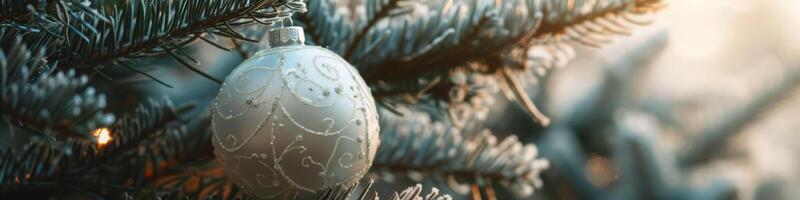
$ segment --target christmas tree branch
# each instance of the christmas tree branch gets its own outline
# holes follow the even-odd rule
[[[10,148],[0,150],[0,159],[0,181],[4,186],[14,184],[22,184],[34,182],[42,180],[46,180],[59,175],[64,171],[60,168],[65,164],[64,154],[59,151],[52,148],[44,142],[40,141],[32,142],[21,150],[16,152]]]
[[[84,197],[92,199],[98,199],[100,191],[132,192],[137,189],[120,185],[106,184],[98,184],[94,182],[82,180],[80,177],[68,176],[64,176],[66,172],[65,168],[71,167],[67,153],[62,148],[52,145],[52,143],[42,140],[37,140],[24,147],[22,151],[16,152],[11,149],[6,149],[0,150],[0,193],[9,194],[13,194],[16,196],[25,196],[26,198],[41,199],[62,195],[66,192],[72,193],[76,197]]]
[[[376,0],[372,1],[367,1],[364,3],[366,8],[366,13],[365,24],[360,26],[356,26],[360,29],[356,33],[353,43],[349,45],[347,49],[342,56],[345,58],[349,58],[352,56],[356,49],[362,41],[366,39],[365,37],[367,33],[371,30],[378,21],[388,16],[391,10],[397,8],[399,0]]]
[[[340,186],[334,189],[321,192],[317,199],[324,200],[350,200],[354,198],[357,200],[376,200],[380,199],[378,193],[372,190],[374,180],[370,180],[363,189],[358,189],[359,183],[357,183],[351,186]],[[440,195],[438,189],[434,187],[428,194],[423,194],[422,189],[423,189],[421,184],[417,184],[414,186],[409,187],[398,193],[397,191],[388,199],[393,200],[451,200],[452,198],[449,194]]]
[[[310,15],[300,18],[304,25],[314,30],[311,34],[318,45],[326,46],[343,55],[360,70],[370,84],[379,84],[380,94],[414,94],[425,88],[441,88],[426,92],[448,91],[449,81],[442,81],[433,87],[416,82],[429,82],[437,77],[446,76],[455,68],[462,68],[483,73],[493,73],[499,68],[511,67],[517,71],[533,67],[538,71],[543,71],[540,66],[562,65],[575,53],[566,43],[571,41],[587,43],[610,35],[628,32],[623,22],[639,24],[634,17],[654,11],[663,6],[659,0],[598,2],[592,1],[526,1],[522,0],[490,3],[475,1],[451,1],[404,5],[387,1],[369,2],[359,6],[366,7],[364,17],[347,20],[350,15],[345,11],[333,9],[332,3],[325,1],[312,2]],[[548,51],[528,52],[532,44],[546,44]],[[344,48],[343,44],[350,44],[350,40],[357,44]],[[527,62],[536,59],[539,63]],[[542,58],[542,52],[549,54]],[[363,31],[356,27],[368,28]]]
[[[6,29],[0,31],[13,35],[22,35],[24,42],[36,49],[44,46],[48,49],[45,55],[50,59],[69,63],[81,72],[94,69],[100,64],[105,64],[115,59],[140,56],[155,53],[168,53],[179,54],[179,48],[198,38],[195,35],[209,33],[247,41],[231,27],[255,21],[251,18],[275,19],[278,15],[275,6],[280,6],[276,0],[223,1],[219,0],[189,1],[147,1],[135,0],[121,2],[121,5],[99,11],[99,15],[109,20],[98,20],[95,16],[72,13],[71,18],[49,15],[47,17],[67,22],[65,26],[48,26],[48,31],[29,33],[18,30]],[[59,33],[54,35],[49,33]]]
[[[147,142],[139,145],[139,148],[146,148],[145,152],[137,151],[129,152],[116,159],[122,164],[118,168],[125,170],[129,174],[135,174],[142,178],[132,184],[141,186],[151,183],[159,177],[165,174],[169,174],[176,171],[182,171],[192,167],[194,162],[213,159],[211,140],[212,134],[210,127],[210,117],[207,116],[195,121],[193,128],[188,128],[184,126],[175,127],[167,129],[159,134],[150,137]]]
[[[152,122],[155,118],[138,118],[133,122],[124,120],[117,124],[112,137],[118,141],[109,146],[102,144],[97,135],[90,135],[96,127],[102,127],[114,122],[114,117],[100,112],[106,105],[104,96],[95,94],[94,89],[87,87],[87,77],[75,77],[74,72],[50,74],[55,65],[48,65],[41,52],[33,55],[19,39],[0,50],[0,71],[2,71],[2,95],[3,117],[9,122],[12,118],[15,123],[8,123],[9,132],[3,132],[4,136],[31,138],[29,143],[21,148],[14,145],[3,148],[3,161],[0,165],[0,183],[21,184],[20,189],[29,189],[34,186],[57,186],[87,177],[84,170],[96,166],[91,164],[104,160],[100,154],[107,156],[120,147],[121,142],[130,139],[117,132],[143,131],[145,129],[138,125],[148,120]],[[45,134],[22,136],[16,130],[22,130]],[[82,95],[78,92],[86,87]],[[4,189],[14,189],[5,186]]]
[[[116,124],[105,132],[106,136],[97,135],[92,139],[69,138],[64,141],[49,141],[36,138],[18,154],[11,147],[3,152],[3,161],[0,165],[0,183],[8,183],[32,185],[52,185],[55,189],[66,183],[84,183],[75,187],[88,194],[98,194],[102,187],[85,190],[88,184],[95,184],[134,188],[138,188],[148,178],[163,171],[167,167],[173,166],[181,160],[188,160],[211,155],[210,151],[206,152],[190,150],[199,148],[210,149],[210,133],[202,134],[190,134],[182,124],[173,124],[180,112],[173,108],[168,100],[158,101],[151,100],[141,105],[133,112],[119,120]],[[20,187],[18,192],[29,191],[30,187]],[[130,189],[117,192],[134,192],[141,189]],[[113,174],[124,174],[127,176],[117,176]]]
[[[246,194],[241,188],[233,184],[231,180],[226,176],[223,168],[212,158],[188,162],[181,166],[176,166],[150,181],[151,185],[147,190],[137,194],[130,194],[135,198],[150,197],[199,199],[203,198],[226,199],[250,199],[255,197]]]
[[[124,116],[115,124],[110,129],[110,137],[113,139],[107,144],[102,146],[98,151],[94,160],[100,161],[113,159],[124,151],[131,149],[135,146],[140,144],[142,140],[148,139],[152,135],[158,134],[161,131],[167,130],[171,123],[176,122],[178,114],[169,99],[158,100],[150,99],[136,108],[133,112]]]
[[[316,45],[323,46],[341,55],[346,49],[348,44],[353,40],[354,24],[350,18],[351,14],[336,6],[337,1],[333,0],[321,0],[317,1],[310,1],[308,7],[308,12],[302,14],[296,15],[295,20],[306,29],[306,34],[309,41]]]
[[[707,162],[724,149],[725,144],[734,136],[743,132],[744,128],[760,119],[774,109],[774,107],[790,97],[795,96],[797,89],[800,88],[800,71],[795,68],[789,68],[790,71],[783,75],[782,80],[760,91],[752,100],[736,109],[723,114],[721,118],[713,122],[709,126],[705,127],[697,133],[698,138],[691,140],[693,142],[686,145],[687,148],[679,160],[682,167],[693,167]],[[716,147],[711,149],[706,147]]]
[[[486,182],[498,182],[507,187],[514,188],[518,195],[525,196],[533,192],[533,188],[542,185],[538,174],[548,166],[548,162],[537,157],[537,151],[535,146],[522,144],[515,136],[510,136],[500,141],[487,130],[478,134],[463,135],[461,130],[453,128],[451,124],[431,120],[428,114],[410,110],[404,107],[398,107],[403,116],[398,116],[379,108],[382,128],[381,139],[382,143],[378,150],[373,166],[377,170],[388,170],[394,172],[417,172],[449,179],[467,179],[483,188],[487,188]],[[458,191],[459,186],[451,184],[450,186]]]
[[[563,36],[567,40],[575,40],[576,42],[590,46],[597,46],[609,35],[620,34],[625,35],[630,34],[629,28],[622,22],[626,22],[638,25],[646,25],[650,23],[636,18],[637,15],[645,15],[663,9],[667,5],[661,0],[650,0],[628,1],[621,0],[604,2],[596,1],[544,1],[540,6],[546,14],[542,24],[536,32],[535,36],[552,35],[556,34]]]
[[[52,6],[53,4],[49,4],[41,5],[39,0],[0,0],[0,22],[12,22],[17,21],[22,19],[26,16],[30,14],[30,12],[28,9],[29,5],[32,10],[39,10],[48,5]],[[44,1],[45,3],[48,1]]]
[[[144,180],[137,184],[145,188],[137,193],[131,193],[130,196],[135,198],[148,197],[175,198],[176,197],[194,199],[211,197],[215,198],[230,199],[240,198],[247,199],[251,197],[234,185],[224,174],[222,166],[217,163],[213,157],[211,141],[212,133],[210,126],[210,115],[204,113],[201,119],[197,121],[191,131],[180,131],[173,134],[163,134],[160,138],[149,144],[145,144],[146,148],[151,148],[155,150],[145,152],[144,156],[136,154],[129,154],[123,159],[139,164],[132,164],[136,166],[146,166],[144,170],[134,167],[128,167],[129,173],[134,174],[141,174]],[[148,159],[136,159],[143,156]]]
[[[636,46],[622,52],[618,58],[604,66],[603,76],[600,79],[599,83],[593,85],[591,90],[582,94],[569,108],[564,115],[564,122],[574,126],[586,126],[584,127],[574,127],[580,130],[589,130],[596,129],[597,124],[610,124],[614,119],[614,115],[615,111],[622,109],[627,105],[631,104],[631,93],[644,77],[646,72],[659,57],[658,55],[667,47],[668,35],[666,32],[658,32],[643,40]],[[589,135],[594,132],[586,131]]]
[[[392,37],[381,48],[388,51],[375,51],[359,67],[365,69],[367,81],[399,79],[416,76],[431,69],[443,67],[448,68],[461,65],[471,60],[477,60],[519,46],[529,46],[535,39],[544,37],[555,38],[563,42],[570,41],[590,41],[581,36],[593,37],[602,33],[612,34],[605,29],[613,24],[619,24],[624,20],[631,21],[628,16],[643,14],[657,10],[658,0],[646,1],[619,1],[603,4],[593,1],[572,1],[575,5],[568,6],[566,2],[554,0],[552,1],[537,1],[541,4],[530,1],[510,1],[494,4],[481,4],[474,2],[470,4],[456,3],[444,10],[444,5],[435,5],[430,9],[442,11],[427,21],[423,15],[412,17],[417,21],[401,22],[377,28],[392,30]],[[473,28],[484,17],[492,18],[492,23],[481,27],[481,37],[468,41],[463,40]],[[412,38],[409,45],[408,35],[414,35],[421,38]],[[595,21],[609,22],[609,25],[601,24]],[[446,37],[445,42],[440,42],[440,37]],[[428,34],[417,34],[423,32]]]
[[[77,12],[83,12],[99,19],[106,21],[108,20],[99,14],[98,11],[89,6],[97,2],[93,0],[0,0],[0,26],[15,27],[12,25],[22,25],[26,24],[41,25],[55,22],[56,24],[67,25],[64,21],[51,21],[44,16],[50,13],[56,13],[60,15],[71,15]],[[29,30],[36,30],[43,27],[29,27]],[[38,22],[45,22],[43,23],[36,23]]]
[[[43,56],[44,50],[33,52],[21,42],[19,38],[4,46],[0,51],[0,108],[2,116],[25,130],[30,130],[43,136],[62,138],[66,136],[75,136],[88,138],[91,130],[97,127],[109,125],[115,121],[114,115],[101,112],[107,105],[105,95],[96,93],[93,87],[87,85],[89,79],[85,76],[77,76],[74,71],[70,70],[66,72],[60,71],[53,74],[56,63],[51,63]],[[62,135],[52,134],[59,131]]]
[[[198,199],[203,198],[226,199],[250,199],[255,197],[249,195],[232,183],[227,176],[224,176],[224,170],[212,160],[202,160],[190,164],[191,168],[183,169],[172,174],[165,175],[154,181],[155,188],[149,188],[141,193],[127,195],[134,198],[150,197]],[[373,190],[374,180],[369,180],[365,187],[360,188],[358,183],[351,185],[341,185],[334,188],[321,191],[316,194],[309,193],[287,194],[284,199],[309,199],[332,200],[378,200],[379,196],[377,192]],[[440,195],[438,189],[434,188],[427,194],[422,197],[422,186],[418,184],[415,186],[409,187],[400,192],[394,192],[390,199],[395,200],[414,200],[418,199],[433,200],[448,200],[452,199],[448,194]]]

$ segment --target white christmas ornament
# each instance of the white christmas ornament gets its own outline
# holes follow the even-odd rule
[[[303,45],[304,35],[301,27],[285,27],[271,30],[269,38],[271,48],[260,51],[245,61],[227,77],[213,104],[212,120],[214,133],[213,140],[216,156],[221,159],[227,174],[235,183],[253,195],[269,198],[295,194],[302,191],[315,192],[345,184],[352,184],[359,180],[370,168],[379,143],[379,125],[374,100],[368,87],[355,69],[338,55],[324,48]]]

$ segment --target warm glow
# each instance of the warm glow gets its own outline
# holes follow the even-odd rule
[[[594,185],[604,187],[608,186],[616,181],[619,177],[619,173],[613,162],[610,160],[600,156],[594,155],[586,162],[586,169],[588,178]]]
[[[99,128],[94,131],[92,135],[96,138],[98,145],[102,146],[105,145],[113,139],[110,135],[110,130],[107,128]]]

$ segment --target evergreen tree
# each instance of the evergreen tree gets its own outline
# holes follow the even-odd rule
[[[265,32],[289,20],[306,30],[307,43],[328,48],[350,62],[367,82],[378,105],[382,141],[369,174],[358,184],[284,198],[355,199],[421,199],[604,198],[684,199],[689,198],[725,198],[734,194],[726,183],[698,189],[666,184],[664,165],[692,168],[709,160],[716,152],[689,148],[673,164],[659,162],[651,141],[633,121],[635,111],[613,116],[626,103],[638,74],[665,44],[666,35],[656,35],[621,57],[618,65],[605,68],[602,81],[559,118],[551,119],[543,107],[552,70],[558,69],[577,56],[574,46],[600,47],[615,36],[630,34],[632,27],[649,24],[645,17],[665,7],[661,0],[457,0],[435,1],[397,0],[308,0],[61,0],[0,0],[0,191],[2,197],[98,199],[204,198],[219,199],[253,198],[230,181],[213,155],[210,102],[223,79],[237,64],[260,49],[267,48]],[[795,88],[797,76],[788,76],[787,80],[706,131],[694,147],[713,146],[729,137],[756,113],[777,102],[780,95]],[[636,175],[620,177],[621,189],[606,188],[617,171],[629,171]],[[177,67],[190,71],[165,78],[157,74]],[[217,63],[200,62],[210,54],[217,55]]]

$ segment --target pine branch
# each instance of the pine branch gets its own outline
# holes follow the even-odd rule
[[[316,1],[309,1],[308,12],[295,16],[297,22],[306,29],[306,34],[309,41],[317,45],[323,46],[336,53],[343,54],[346,50],[347,46],[353,39],[355,25],[350,19],[350,13],[342,9],[338,9],[337,4],[335,0],[320,0]]]
[[[513,92],[518,102],[520,102],[528,113],[532,116],[535,121],[543,126],[543,127],[547,127],[551,122],[550,118],[546,116],[537,108],[516,76],[516,75],[512,70],[508,68],[504,68],[501,73],[504,79],[509,87]]]
[[[0,193],[20,195],[25,194],[25,196],[32,198],[51,198],[55,196],[63,196],[65,192],[96,199],[98,197],[97,193],[102,193],[112,191],[132,191],[136,189],[120,185],[110,184],[101,184],[83,180],[87,176],[92,176],[86,174],[74,175],[70,175],[70,169],[80,168],[79,164],[74,163],[74,157],[79,157],[81,153],[72,152],[70,147],[54,142],[34,138],[32,142],[16,153],[14,149],[4,149],[0,150]]]
[[[573,47],[564,43],[561,43],[552,41],[548,41],[530,46],[527,52],[527,58],[525,61],[525,68],[528,69],[538,77],[542,77],[548,75],[548,71],[567,66],[569,61],[576,57],[576,53]]]
[[[546,44],[554,48],[546,52],[559,59],[550,59],[551,63],[561,65],[575,54],[566,43],[580,39],[582,34],[588,37],[606,36],[623,31],[616,25],[621,25],[633,16],[657,10],[659,1],[623,1],[619,0],[599,1],[572,1],[575,5],[565,7],[563,1],[501,1],[495,4],[478,1],[459,1],[433,2],[420,6],[406,6],[411,11],[398,13],[374,23],[364,36],[353,38],[359,41],[370,41],[363,45],[359,45],[347,59],[358,67],[369,84],[378,84],[382,94],[413,94],[431,86],[418,83],[418,77],[426,77],[422,82],[428,82],[440,76],[445,77],[455,69],[461,68],[482,73],[494,73],[500,68],[512,68],[518,71],[534,68],[539,72],[543,71],[541,61],[538,66],[528,60],[541,59],[541,50],[538,54],[528,51],[532,44]],[[321,32],[338,32],[348,30],[339,26],[331,27],[318,27]],[[448,91],[446,82],[440,82],[436,87],[445,89],[428,91]],[[327,18],[312,18],[311,22],[331,20]],[[333,42],[349,41],[340,39]],[[416,91],[406,91],[416,87]],[[433,96],[447,96],[441,94]]]
[[[359,26],[360,30],[355,35],[353,43],[349,45],[346,51],[344,52],[343,57],[347,59],[351,58],[356,49],[362,42],[365,38],[366,35],[377,22],[382,19],[388,16],[390,11],[398,6],[398,2],[401,0],[377,0],[373,1],[365,1],[366,12],[366,16],[365,21],[367,22],[363,26]]]
[[[483,131],[479,134],[467,134],[449,124],[431,120],[428,114],[410,110],[404,107],[399,107],[399,111],[403,113],[402,117],[379,108],[382,128],[381,139],[382,143],[378,150],[373,166],[374,170],[388,170],[394,172],[420,172],[426,175],[435,176],[450,179],[465,179],[485,189],[487,182],[498,182],[507,187],[514,188],[514,192],[522,196],[531,195],[533,188],[542,185],[538,174],[548,166],[548,162],[537,157],[537,151],[535,146],[530,144],[526,145],[519,142],[515,136],[510,136],[499,142],[497,138],[487,131]],[[459,186],[449,185],[455,189]]]
[[[208,134],[196,134],[190,135],[182,125],[173,123],[180,111],[176,111],[168,100],[158,102],[150,99],[149,103],[142,104],[133,112],[119,120],[110,130],[110,142],[105,144],[98,141],[75,138],[70,138],[64,141],[47,141],[35,138],[31,144],[20,154],[14,153],[12,149],[3,150],[3,161],[0,165],[0,169],[6,170],[0,173],[0,183],[24,184],[9,188],[9,192],[24,192],[32,190],[34,185],[51,192],[69,183],[76,188],[69,189],[73,192],[104,196],[109,194],[138,191],[146,179],[162,172],[182,159],[191,159],[210,155],[210,151],[204,154],[194,149],[200,148],[211,149]],[[99,187],[92,185],[104,185]]]
[[[61,187],[68,183],[91,177],[86,172],[114,158],[119,152],[131,148],[130,144],[139,142],[146,131],[155,131],[155,126],[162,126],[170,121],[172,110],[170,102],[154,103],[139,108],[135,114],[124,117],[111,128],[112,143],[99,146],[94,138],[87,129],[92,130],[96,127],[102,127],[114,122],[114,116],[104,114],[98,111],[106,106],[104,95],[97,96],[91,86],[81,94],[77,93],[88,84],[86,76],[76,78],[73,71],[66,73],[60,72],[54,76],[49,73],[55,67],[47,64],[41,53],[33,55],[19,39],[0,52],[0,69],[2,69],[2,96],[3,116],[6,120],[13,119],[22,128],[36,132],[44,132],[48,134],[33,136],[28,146],[23,148],[20,154],[14,153],[15,147],[6,147],[0,169],[5,170],[0,175],[0,182],[4,183],[25,184],[12,187],[22,190],[31,187],[47,186]],[[86,190],[76,186],[76,190]],[[15,125],[9,124],[13,130]]]
[[[400,49],[402,52],[392,51],[387,51],[386,55],[372,54],[373,59],[367,60],[362,68],[367,70],[366,79],[370,82],[377,80],[395,79],[413,76],[434,68],[458,66],[470,60],[479,60],[486,57],[520,45],[527,46],[536,38],[540,38],[544,36],[551,37],[562,35],[569,29],[574,27],[580,29],[586,23],[602,19],[608,21],[607,16],[625,16],[642,13],[659,1],[615,2],[605,2],[608,7],[602,7],[598,0],[589,12],[581,13],[574,7],[563,6],[557,7],[551,4],[565,4],[563,0],[542,1],[542,5],[532,5],[522,1],[514,1],[504,2],[497,5],[485,4],[453,5],[448,13],[444,11],[429,21],[419,19],[407,25],[384,27],[392,30],[393,36],[385,47],[391,49]],[[492,20],[491,25],[483,27],[481,37],[471,41],[460,41],[462,33],[468,33],[466,27],[472,27],[470,23],[479,22],[481,17],[489,16]],[[438,49],[425,52],[420,55],[408,58],[409,55],[416,55],[437,37],[451,29],[456,32],[451,35],[453,43],[442,43]],[[404,47],[409,40],[401,36],[397,32],[401,35],[413,35],[421,38],[410,38],[415,43],[421,44]],[[574,34],[561,40],[579,39],[578,35]],[[540,24],[536,16],[543,16]],[[519,7],[524,7],[525,12],[520,11]],[[611,22],[619,23],[615,20]]]
[[[166,98],[158,101],[150,99],[136,108],[133,112],[124,116],[115,124],[110,128],[110,135],[112,140],[97,151],[95,160],[100,161],[113,159],[124,151],[131,149],[152,135],[158,134],[160,131],[164,131],[171,123],[176,122],[178,113],[170,101]]]
[[[791,71],[782,76],[782,80],[769,87],[765,88],[750,101],[734,110],[727,112],[718,119],[695,134],[698,138],[693,139],[691,144],[687,144],[684,154],[679,158],[680,166],[689,168],[694,167],[709,161],[722,150],[726,143],[734,136],[742,132],[744,128],[760,119],[774,109],[774,107],[788,98],[793,96],[800,86],[800,71],[791,67]]]
[[[154,182],[156,188],[148,189],[149,192],[129,195],[134,198],[151,197],[200,199],[202,198],[225,199],[254,199],[256,198],[247,194],[228,179],[221,167],[211,160],[204,160],[197,163],[191,163],[192,168],[182,170],[177,173],[161,177]],[[323,191],[317,194],[305,193],[291,194],[283,195],[284,199],[309,199],[332,200],[378,200],[380,195],[375,191],[373,191],[374,180],[370,180],[364,188],[359,188],[359,183],[348,186],[341,186]],[[440,195],[438,189],[434,188],[427,194],[421,197],[422,191],[422,186],[418,184],[415,186],[409,187],[400,192],[394,192],[390,199],[395,200],[414,200],[418,199],[433,200],[448,200],[452,199],[448,194]]]
[[[622,55],[614,59],[615,61],[603,66],[604,70],[600,79],[589,91],[578,97],[579,100],[575,101],[563,115],[564,122],[583,132],[590,133],[599,128],[595,127],[600,124],[610,124],[614,119],[614,113],[619,110],[631,104],[632,94],[645,75],[645,73],[659,57],[658,55],[667,47],[668,35],[666,32],[658,32],[642,40],[637,41],[637,45],[618,54]]]
[[[99,199],[96,193],[112,191],[122,192],[136,190],[132,188],[118,185],[106,184],[99,184],[82,180],[78,177],[64,177],[67,172],[66,168],[71,167],[68,157],[70,153],[57,145],[43,140],[35,140],[18,153],[11,149],[7,149],[0,150],[0,192],[6,195],[23,196],[30,198],[44,198],[63,197],[65,192],[73,193],[73,197],[84,197],[92,199]]]
[[[212,155],[210,120],[210,115],[204,115],[193,132],[184,132],[183,134],[162,136],[161,142],[157,142],[149,147],[157,150],[145,153],[146,157],[161,158],[148,162],[153,164],[144,163],[148,167],[145,181],[142,185],[144,189],[136,193],[129,194],[134,198],[149,197],[199,199],[203,198],[226,199],[250,199],[255,198],[246,194],[231,182],[225,174],[221,166],[214,159]],[[130,169],[139,174],[143,171],[134,167]],[[131,155],[128,159],[133,161],[137,155]],[[200,148],[204,151],[196,151]],[[166,163],[165,165],[158,163]]]
[[[0,22],[15,21],[30,13],[27,7],[30,5],[33,10],[37,10],[43,7],[38,0],[0,0]]]
[[[157,53],[175,53],[176,49],[188,44],[195,39],[197,34],[210,33],[242,40],[248,40],[232,29],[232,26],[253,22],[249,17],[256,18],[273,19],[277,17],[275,6],[280,6],[276,0],[265,0],[227,1],[215,0],[193,1],[184,0],[178,1],[149,1],[134,0],[125,2],[122,6],[99,11],[99,17],[108,18],[108,23],[91,15],[74,14],[65,16],[47,16],[65,22],[67,26],[52,26],[46,31],[24,34],[20,30],[4,29],[0,31],[7,35],[23,35],[24,42],[36,49],[45,47],[49,50],[44,54],[50,59],[68,63],[82,73],[113,60]],[[75,18],[78,20],[71,20],[67,17]],[[85,24],[86,20],[92,23]]]
[[[88,81],[87,76],[77,76],[73,70],[52,74],[57,64],[49,63],[43,55],[44,50],[32,52],[18,38],[0,50],[0,108],[3,118],[25,129],[53,137],[62,138],[66,136],[74,136],[88,138],[91,131],[98,127],[108,126],[115,121],[114,115],[101,112],[106,106],[106,97],[102,94],[97,94],[93,87],[87,85]],[[63,134],[61,135],[50,134],[55,131]]]
[[[56,42],[59,40],[68,39],[64,36],[74,35],[88,41],[87,36],[78,30],[86,30],[98,35],[97,29],[93,25],[100,21],[105,23],[109,22],[108,18],[100,14],[97,9],[89,6],[97,5],[96,0],[41,0],[37,1],[25,0],[20,1],[10,2],[3,1],[1,8],[8,8],[2,11],[9,15],[5,19],[0,21],[0,41],[9,42],[25,35],[32,35],[26,39],[26,44],[31,46],[35,49],[46,48],[50,46],[45,44]],[[45,55],[50,57],[50,53]]]
[[[658,153],[659,146],[654,143],[656,128],[652,126],[645,125],[642,121],[644,117],[642,113],[628,112],[620,112],[614,124],[614,133],[607,139],[616,145],[609,147],[612,155],[607,158],[595,156],[595,159],[613,159],[613,163],[608,164],[613,171],[609,173],[619,177],[608,177],[604,179],[618,179],[614,182],[627,185],[628,191],[624,192],[618,192],[620,197],[639,199],[685,199],[686,193],[672,192],[680,188],[669,184],[666,180],[667,177],[672,177],[679,181],[686,181],[681,174],[668,170],[666,166],[674,166],[675,163],[668,159],[660,159],[661,156],[671,157],[675,155],[670,152],[665,153]],[[598,177],[594,180],[588,180],[596,184],[603,181],[602,172],[594,172],[596,173],[587,177]],[[594,164],[593,168],[601,168],[600,164]]]
[[[586,170],[586,160],[588,159],[574,132],[568,128],[561,126],[554,126],[547,129],[547,133],[543,133],[543,138],[539,139],[542,156],[547,157],[551,164],[551,169],[546,171],[543,177],[545,183],[545,187],[562,187],[565,192],[566,197],[560,196],[556,196],[556,198],[590,198],[596,196],[610,196],[608,191],[596,186],[589,180],[590,172]]]
[[[66,164],[64,159],[65,155],[59,151],[52,148],[44,142],[37,141],[29,144],[23,150],[16,152],[12,149],[6,149],[0,150],[0,184],[2,184],[2,188],[15,184],[24,184],[44,180],[48,180],[63,173],[63,166]]]
[[[295,21],[299,22],[299,25],[305,28],[307,43],[315,44],[320,44],[323,39],[322,33],[320,31],[315,25],[311,25],[310,23],[312,20],[308,13],[314,13],[314,11],[310,11],[312,12],[305,13],[297,16],[297,20]],[[316,1],[319,2],[323,2],[321,1]]]
[[[268,44],[267,44],[262,41],[261,43],[239,42],[235,40],[231,40],[234,46],[234,50],[244,59],[248,58],[258,51],[262,49],[268,48]],[[238,30],[246,37],[249,38],[254,38],[262,40],[268,35],[267,32],[269,31],[265,31],[262,24],[253,24],[249,25],[246,25]],[[217,47],[226,51],[230,51],[230,48],[221,47]],[[212,41],[205,39],[207,43],[216,44]],[[219,40],[221,38],[214,37],[215,40]],[[222,46],[220,45],[213,45],[216,46]],[[199,37],[202,39],[204,37]]]
[[[358,189],[359,183],[353,185],[348,187],[341,186],[327,191],[321,192],[317,199],[322,200],[349,200],[355,198],[355,200],[378,200],[379,196],[378,193],[371,190],[374,183],[373,179],[369,181],[364,189]],[[408,187],[400,192],[394,192],[392,196],[388,199],[395,200],[451,200],[452,198],[450,195],[446,194],[440,196],[438,188],[432,188],[430,193],[423,195],[422,192],[422,184],[417,184],[414,186]]]
[[[618,34],[626,35],[630,33],[629,28],[623,22],[634,23],[632,24],[643,25],[649,24],[649,22],[639,20],[634,16],[643,15],[655,12],[667,6],[662,0],[615,1],[545,1],[540,5],[545,13],[545,17],[541,26],[536,32],[536,36],[559,34],[566,37],[565,39],[584,40],[577,42],[591,46],[596,46],[597,40],[591,41],[593,36],[604,37],[609,35]]]
[[[141,193],[131,194],[132,198],[139,198],[146,197],[150,198],[157,197],[171,199],[183,198],[192,199],[202,199],[206,198],[219,199],[254,199],[255,197],[248,195],[231,181],[225,174],[224,169],[213,159],[204,159],[192,162],[185,163],[181,166],[173,167],[178,170],[168,170],[168,173],[159,176],[152,180],[149,187]]]
[[[137,108],[135,114],[131,115],[127,115],[117,122],[110,131],[111,143],[98,146],[97,141],[75,138],[67,140],[65,145],[73,150],[76,156],[73,160],[80,164],[74,167],[88,167],[94,162],[100,162],[112,159],[118,153],[129,148],[140,140],[144,138],[145,132],[151,132],[169,121],[164,119],[168,112],[163,112],[164,110],[161,105],[151,102],[150,106],[141,106]]]
[[[176,171],[183,171],[195,162],[209,159],[213,156],[211,141],[210,117],[204,117],[197,121],[196,127],[190,129],[185,126],[178,126],[170,127],[156,134],[152,135],[145,141],[139,143],[133,151],[128,151],[114,158],[113,163],[115,173],[121,173],[126,174],[125,180],[132,179],[134,180],[131,184],[138,187],[146,186],[154,180],[163,175]]]
[[[62,12],[61,14],[67,14],[67,12],[77,11],[81,11],[107,21],[107,18],[100,16],[98,11],[89,6],[96,5],[101,1],[95,0],[0,0],[0,23],[13,22],[19,22],[23,23],[33,21],[39,16],[49,13]]]

